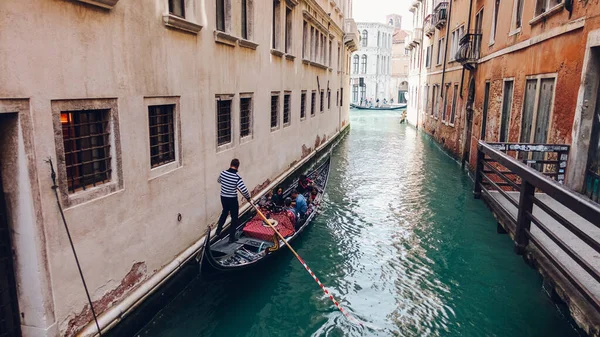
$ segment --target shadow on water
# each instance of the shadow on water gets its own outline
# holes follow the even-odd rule
[[[335,308],[290,252],[285,252],[261,268],[239,274],[207,280],[196,279],[135,336],[458,336],[577,336],[578,332],[543,292],[539,275],[512,252],[512,242],[508,237],[496,234],[495,220],[483,203],[472,198],[472,183],[457,163],[430,140],[409,126],[399,124],[400,112],[353,112],[351,116],[352,131],[334,152],[325,210],[294,245],[298,252],[343,305],[361,319],[380,329],[353,326]]]

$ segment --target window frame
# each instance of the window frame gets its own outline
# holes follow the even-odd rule
[[[244,143],[249,141],[253,139],[253,132],[254,118],[253,114],[254,110],[254,97],[253,93],[240,93],[238,101],[239,109],[238,108],[239,114],[239,144]],[[248,134],[242,137],[242,99],[250,99],[249,110],[249,116]]]
[[[368,35],[369,35],[367,30],[366,29],[363,29],[362,33],[361,31],[361,47],[368,47]]]
[[[186,4],[186,0],[168,0],[168,13],[172,15],[176,16],[180,18],[185,19],[186,17],[185,12],[186,14],[186,10],[185,8]],[[177,1],[181,7],[181,9],[182,13],[180,14],[174,12],[173,10],[173,6]]]
[[[504,108],[504,103],[506,84],[508,82],[512,82],[512,93],[510,99],[510,103],[511,105],[508,110],[508,122],[507,131],[505,136],[506,138],[504,142],[508,142],[510,134],[510,121],[512,109],[514,105],[515,77],[511,77],[509,78],[504,78],[502,84],[502,92],[501,96],[502,100],[500,106],[500,122],[498,128],[498,139],[500,143],[501,136],[503,125],[502,126],[503,117],[502,119]]]
[[[123,189],[123,179],[120,140],[118,110],[117,99],[79,99],[74,100],[55,100],[51,101],[51,107],[53,119],[55,144],[57,163],[57,174],[59,190],[62,202],[65,207],[70,207],[99,198]],[[65,159],[65,151],[61,119],[61,113],[65,111],[80,111],[82,110],[108,110],[108,122],[111,164],[111,176],[109,181],[91,188],[70,193],[68,187],[68,179]]]
[[[513,11],[511,25],[511,31],[509,32],[509,36],[511,36],[520,33],[522,29],[523,23],[524,1],[526,0],[514,0],[513,5]]]
[[[231,33],[232,29],[231,11],[232,7],[231,4],[231,0],[216,0],[215,5],[216,10],[215,13],[215,29],[216,31],[228,34]],[[218,3],[222,3],[223,7],[223,16],[222,21],[223,29],[220,29],[220,23],[219,25],[220,20],[218,8]],[[252,0],[247,0],[250,1]]]
[[[270,97],[270,116],[269,123],[271,132],[273,132],[279,129],[280,127],[280,112],[279,114],[280,108],[280,100],[281,102],[280,95],[280,91],[272,91]],[[275,108],[275,113],[276,115],[275,119],[276,123],[277,124],[273,125],[273,97],[277,97],[277,100]]]
[[[362,54],[361,57],[360,70],[360,74],[367,74],[368,64],[368,59],[367,54]]]
[[[316,90],[312,90],[311,93],[311,111],[310,116],[313,117],[316,115],[316,106],[317,92]]]
[[[282,119],[283,117],[282,124],[284,128],[290,126],[292,121],[292,92],[290,91],[284,91],[283,100]],[[289,121],[285,122],[286,112],[286,97],[288,101],[287,104],[287,116],[288,120]]]
[[[319,95],[319,111],[321,114],[324,113],[324,103],[325,93],[324,89],[321,89]]]
[[[494,45],[497,32],[499,14],[500,10],[500,0],[493,0],[493,13],[491,24],[490,33],[490,37],[489,46],[490,46]]]
[[[176,149],[175,126],[176,123],[175,118],[175,104],[161,104],[159,105],[150,105],[147,107],[148,117],[149,136],[150,144],[150,164],[151,170],[159,168],[163,166],[168,165],[176,161]],[[173,141],[172,150],[172,159],[161,163],[157,163],[156,166],[153,166],[152,157],[152,147],[158,145],[152,145],[152,136],[151,129],[159,126],[155,125],[151,125],[152,121],[150,117],[150,109],[153,107],[171,107],[171,126],[173,130],[172,135],[172,143]],[[158,134],[153,137],[160,137],[160,134]]]
[[[519,143],[528,143],[534,138],[537,121],[538,112],[539,108],[539,104],[541,93],[541,81],[544,79],[554,79],[554,88],[552,94],[552,100],[550,106],[550,110],[548,118],[548,130],[552,130],[554,110],[556,99],[556,90],[558,79],[558,73],[547,73],[543,74],[531,75],[525,77],[525,83],[530,80],[536,80],[537,82],[536,92],[535,94],[533,111],[531,132],[529,136],[529,140],[525,141],[522,140],[521,134],[523,118],[521,117],[519,128]],[[523,93],[523,97],[520,111],[521,115],[519,116],[524,116],[525,104],[525,90]],[[513,88],[513,96],[514,94],[514,86]],[[550,132],[547,136],[550,137]],[[549,141],[546,139],[546,143]]]
[[[285,9],[284,22],[285,27],[284,28],[284,52],[291,55],[293,48],[293,8],[286,3]]]
[[[215,94],[215,124],[216,130],[215,139],[216,151],[219,152],[226,150],[234,146],[234,128],[233,130],[234,122],[234,94]],[[230,101],[230,119],[229,123],[230,131],[230,141],[226,143],[219,144],[219,127],[218,116],[219,112],[218,107],[220,101]]]
[[[438,40],[438,50],[436,62],[436,66],[438,66],[442,65],[443,59],[443,50],[445,50],[444,41],[445,43],[445,38],[442,38]]]
[[[306,119],[306,106],[307,94],[307,90],[303,90],[301,91],[300,106],[300,120],[302,121]]]
[[[459,90],[459,86],[456,82],[453,86],[454,88],[453,93],[452,104],[450,113],[450,117],[448,121],[448,125],[453,127],[455,126],[456,114],[457,103]]]

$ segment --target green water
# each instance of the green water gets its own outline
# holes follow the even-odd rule
[[[398,123],[400,112],[379,112],[353,112],[351,116],[352,131],[334,152],[324,211],[309,229],[295,243],[295,248],[322,281],[335,295],[343,306],[374,327],[366,328],[353,325],[337,310],[291,253],[286,251],[259,270],[209,281],[195,280],[136,336],[246,336],[520,336],[559,337],[578,336],[571,323],[551,301],[543,290],[539,275],[514,254],[511,238],[496,233],[496,222],[483,203],[472,198],[472,182],[460,169],[459,165],[434,143],[411,127]]]

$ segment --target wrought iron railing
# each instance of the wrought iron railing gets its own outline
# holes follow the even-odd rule
[[[424,21],[424,31],[426,36],[430,37],[434,34],[435,30],[435,26],[433,24],[433,14],[428,14],[430,15],[427,15]]]
[[[447,12],[448,2],[444,0],[436,0],[436,4],[435,4],[433,16],[432,20],[432,24],[438,29],[442,28],[445,24],[447,20]]]
[[[581,226],[570,221],[573,217],[550,206],[544,200],[550,200],[538,193],[543,193],[588,222],[594,227],[600,228],[600,206],[566,187],[550,177],[558,179],[559,175],[549,174],[539,171],[515,158],[516,151],[524,152],[553,153],[558,158],[552,162],[545,160],[527,164],[557,165],[564,172],[568,155],[569,145],[526,144],[489,144],[479,140],[478,147],[474,192],[475,198],[483,197],[506,225],[513,229],[517,253],[523,254],[529,243],[533,243],[537,249],[573,286],[596,310],[600,310],[600,301],[583,282],[583,277],[575,277],[571,269],[558,259],[557,254],[565,254],[587,273],[596,282],[600,282],[600,270],[591,265],[590,260],[583,257],[577,252],[581,244],[574,245],[566,243],[564,234],[559,235],[550,228],[550,223],[553,222],[565,229],[600,255],[600,243]],[[517,216],[507,210],[498,200],[504,198],[517,209]],[[542,233],[559,248],[551,250],[546,244],[542,244]],[[532,235],[531,223],[539,230],[540,234]],[[514,197],[515,193],[509,191],[518,191],[518,198]],[[534,205],[537,207],[534,216]]]
[[[475,68],[478,60],[480,57],[481,46],[482,34],[478,33],[468,33],[461,38],[459,48],[455,56],[456,61],[462,64],[466,68],[471,70]]]

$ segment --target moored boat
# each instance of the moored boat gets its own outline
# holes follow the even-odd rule
[[[388,105],[383,105],[378,107],[374,106],[362,106],[354,104],[350,104],[351,108],[357,109],[360,110],[396,110],[405,109],[407,105],[406,104]]]
[[[219,271],[224,272],[236,271],[255,266],[267,260],[281,250],[286,248],[284,242],[277,237],[274,231],[265,224],[251,209],[249,214],[244,214],[239,218],[245,218],[237,228],[237,241],[229,244],[229,235],[224,231],[218,238],[211,238],[209,229],[207,233],[201,265],[203,272]],[[319,166],[307,175],[314,183],[318,190],[317,196],[309,203],[306,216],[295,226],[291,224],[282,208],[275,207],[268,210],[263,209],[277,229],[285,238],[288,243],[298,237],[311,223],[317,215],[322,202],[329,175],[330,156]],[[288,197],[297,186],[297,182],[293,182],[284,192],[284,197]]]

